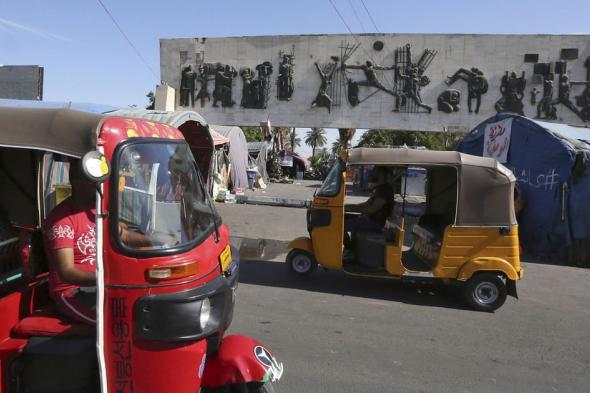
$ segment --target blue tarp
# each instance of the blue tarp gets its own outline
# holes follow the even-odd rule
[[[518,217],[520,238],[526,256],[538,258],[564,257],[568,247],[574,239],[584,239],[590,237],[590,171],[587,167],[582,176],[572,176],[572,170],[576,162],[576,155],[583,154],[590,159],[590,145],[578,142],[590,140],[590,130],[583,127],[577,127],[538,121],[511,114],[501,114],[490,118],[479,125],[459,143],[457,150],[465,153],[483,156],[484,134],[486,125],[511,117],[513,118],[510,144],[507,161],[504,165],[512,170],[517,180],[517,187],[524,197],[525,207]]]

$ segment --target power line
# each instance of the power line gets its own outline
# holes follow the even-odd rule
[[[382,33],[381,32],[378,28],[369,10],[366,5],[364,0],[361,0],[361,2],[372,23],[375,29],[378,33]]]
[[[358,45],[365,53],[374,64],[378,64],[377,63],[371,55],[362,44],[356,36],[352,31],[350,27],[343,17],[341,13],[339,11],[333,0],[329,0],[329,1],[337,14],[343,23],[346,27],[352,37],[356,42]],[[385,75],[384,75],[386,80],[388,84],[394,85],[394,82],[389,78]]]
[[[355,7],[353,5],[352,0],[348,0],[354,14],[359,24],[360,25],[363,32],[367,32],[366,31],[362,22],[357,12],[356,11]]]
[[[146,60],[141,53],[128,37],[114,17],[102,1],[103,0],[97,0],[100,5],[104,10],[107,14],[116,27],[125,39],[135,52],[136,54],[156,79],[159,81],[159,78],[155,72]]]
[[[358,44],[358,41],[354,35],[350,27],[345,20],[334,3],[333,0],[329,0],[329,1],[337,14],[340,18],[343,23],[346,27],[349,32],[357,42]]]

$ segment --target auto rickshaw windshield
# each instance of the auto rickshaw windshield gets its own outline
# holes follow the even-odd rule
[[[185,143],[167,142],[137,142],[123,147],[118,155],[119,161],[117,168],[119,241],[125,248],[144,250],[161,250],[182,247],[192,243],[208,233],[212,232],[219,217],[205,191],[196,165],[188,147]]]
[[[317,194],[318,196],[325,197],[332,197],[338,194],[339,190],[340,191],[342,179],[342,172],[346,170],[346,165],[341,159],[337,159],[334,163],[327,175],[323,183]]]

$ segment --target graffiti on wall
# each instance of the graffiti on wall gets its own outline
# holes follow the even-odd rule
[[[549,169],[543,173],[539,173],[535,170],[530,168],[517,168],[513,167],[510,168],[515,176],[518,183],[525,184],[533,188],[550,191],[558,187],[560,183],[559,180],[560,177],[555,168]]]

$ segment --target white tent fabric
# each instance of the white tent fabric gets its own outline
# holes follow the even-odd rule
[[[252,142],[247,144],[248,149],[251,162],[258,168],[258,171],[264,181],[268,181],[268,173],[266,169],[267,161],[267,146],[266,142]]]
[[[213,139],[213,142],[216,147],[230,142],[229,138],[226,137],[220,134],[214,130],[215,129],[210,128],[210,132]]]
[[[248,186],[247,175],[246,171],[248,166],[248,150],[245,135],[240,127],[232,126],[225,126],[211,125],[210,127],[223,136],[229,139],[229,157],[231,165],[230,175],[234,188],[241,188],[246,189]]]

